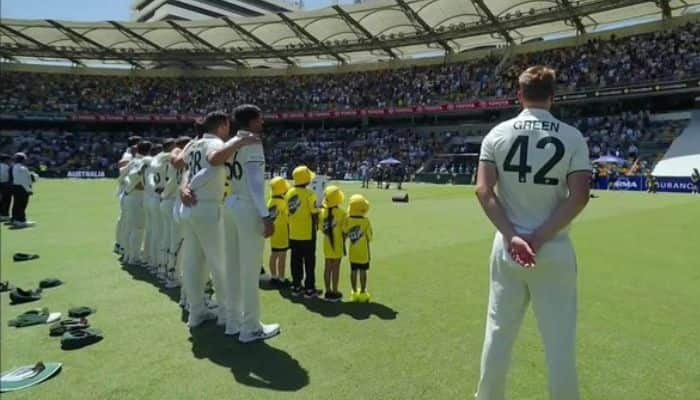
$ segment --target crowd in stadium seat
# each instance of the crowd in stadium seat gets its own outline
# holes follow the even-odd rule
[[[268,171],[278,175],[289,175],[295,166],[305,164],[320,173],[339,178],[357,178],[362,162],[375,167],[382,159],[393,157],[403,161],[407,177],[420,171],[447,174],[473,173],[474,163],[460,157],[428,163],[436,154],[478,152],[478,139],[474,145],[460,144],[463,136],[484,135],[486,131],[455,132],[419,133],[409,128],[388,127],[346,128],[288,128],[271,126],[267,130],[265,141]],[[27,164],[45,176],[65,176],[68,171],[83,170],[116,172],[116,163],[126,146],[125,140],[131,132],[109,132],[50,130],[33,130],[0,136],[0,152],[24,151],[30,157]],[[650,168],[658,155],[657,151],[641,153],[641,147],[659,142],[665,147],[682,129],[688,121],[663,122],[651,120],[648,110],[597,117],[577,118],[570,123],[580,129],[588,141],[591,160],[604,155],[620,156],[632,164],[640,157]],[[178,136],[184,133],[163,126],[157,130],[157,137],[151,137],[155,141],[168,136]]]
[[[300,75],[281,77],[235,78],[141,78],[20,73],[8,72],[3,74],[3,84],[0,90],[0,111],[9,112],[27,111],[42,112],[82,112],[112,114],[201,114],[214,109],[231,109],[240,103],[253,103],[262,107],[264,111],[335,110],[392,106],[428,105],[449,101],[462,101],[515,95],[517,76],[527,65],[545,64],[556,68],[561,91],[593,87],[597,88],[650,81],[664,81],[700,75],[700,24],[690,24],[668,32],[659,32],[604,41],[591,40],[581,46],[555,49],[515,56],[500,65],[501,57],[492,56],[468,62],[402,69],[335,74]]]

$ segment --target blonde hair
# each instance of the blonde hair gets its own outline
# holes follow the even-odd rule
[[[523,97],[525,100],[534,101],[545,101],[550,99],[554,96],[556,81],[556,75],[554,70],[545,66],[533,66],[528,68],[520,74],[518,81],[519,87]]]

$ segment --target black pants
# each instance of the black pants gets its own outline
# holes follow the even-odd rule
[[[17,185],[13,185],[12,190],[14,200],[12,207],[12,220],[20,222],[26,222],[26,209],[28,204],[30,193],[25,190],[23,186]]]
[[[305,289],[315,289],[315,270],[316,258],[315,251],[316,249],[315,240],[290,240],[291,256],[291,268],[293,284],[296,286],[300,286],[305,276],[304,285]]]
[[[0,217],[4,217],[9,216],[10,205],[12,201],[12,186],[8,183],[0,183]]]

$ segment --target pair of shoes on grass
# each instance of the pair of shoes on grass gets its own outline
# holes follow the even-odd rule
[[[369,303],[371,297],[369,293],[367,292],[353,291],[351,294],[351,301],[359,303]]]
[[[343,295],[341,292],[326,292],[323,297],[323,301],[330,302],[334,303],[342,301]]]

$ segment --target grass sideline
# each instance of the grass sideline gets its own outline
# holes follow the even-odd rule
[[[27,214],[39,224],[33,229],[1,232],[1,278],[24,288],[36,286],[41,278],[56,277],[66,281],[65,286],[46,290],[42,301],[10,307],[7,293],[1,295],[0,359],[2,371],[41,360],[65,363],[61,374],[36,388],[2,396],[11,399],[325,399],[464,399],[472,397],[477,381],[488,289],[488,257],[494,231],[480,210],[470,187],[409,184],[410,204],[390,203],[394,191],[367,190],[375,234],[369,284],[374,303],[366,305],[290,301],[274,291],[262,292],[264,321],[282,323],[282,335],[266,343],[245,346],[224,337],[222,329],[208,326],[189,334],[173,293],[157,289],[143,272],[122,270],[112,252],[117,206],[114,181],[44,180],[38,183]],[[583,399],[620,400],[700,399],[700,299],[697,237],[700,224],[700,196],[602,192],[575,223],[572,234],[579,256],[579,367]],[[104,331],[104,341],[77,351],[61,351],[58,339],[48,337],[48,327],[10,328],[6,322],[27,309],[43,306],[65,314],[69,307],[81,305],[98,308],[90,323]],[[509,383],[509,397],[520,400],[547,399],[543,347],[530,310],[517,341]],[[13,263],[13,252],[36,252],[42,257],[34,262]],[[343,260],[341,282],[344,293],[349,293],[349,265]],[[361,190],[357,184],[340,183],[348,196]],[[322,263],[319,259],[316,273],[321,277]]]

